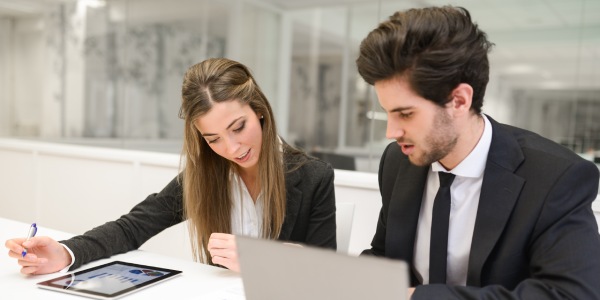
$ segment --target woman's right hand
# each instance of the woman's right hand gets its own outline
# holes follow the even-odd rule
[[[18,238],[7,240],[5,245],[9,250],[9,256],[18,260],[18,263],[21,267],[20,273],[31,275],[35,275],[53,273],[61,270],[71,264],[71,256],[64,246],[49,237],[43,236],[30,238],[27,242],[25,238]],[[25,257],[22,257],[22,251],[27,247],[27,253]]]

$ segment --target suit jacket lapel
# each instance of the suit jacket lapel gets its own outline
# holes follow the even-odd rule
[[[288,240],[290,237],[296,221],[301,202],[302,196],[302,191],[298,187],[301,177],[297,170],[292,172],[286,173],[285,179],[286,189],[286,215],[281,231],[279,238],[283,240]]]
[[[480,286],[482,269],[484,264],[498,240],[511,214],[524,183],[524,179],[513,173],[525,158],[517,141],[498,123],[488,117],[492,125],[492,140],[483,179],[475,226],[473,234],[467,279],[467,285],[474,286]]]
[[[393,258],[402,259],[412,264],[414,253],[414,245],[423,192],[425,187],[428,169],[430,167],[420,167],[412,165],[405,156],[400,165],[399,169],[404,171],[398,173],[390,201],[387,221],[386,242],[386,256]],[[416,278],[413,276],[412,281],[414,282]]]

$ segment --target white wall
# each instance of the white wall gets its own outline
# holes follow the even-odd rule
[[[152,193],[158,192],[178,173],[179,155],[139,151],[60,144],[0,138],[0,187],[2,194],[0,201],[0,217],[31,223],[36,221],[40,227],[40,235],[45,227],[78,234],[125,214],[136,204]],[[354,204],[354,215],[348,253],[355,255],[368,248],[374,233],[381,204],[377,181],[377,174],[339,170],[335,170],[336,203],[349,202]],[[163,232],[143,245],[143,249],[181,258],[192,259],[186,223],[182,223]],[[600,202],[596,201],[593,206],[597,219],[600,223]]]
[[[0,200],[0,216],[26,222],[37,222],[40,226],[39,234],[43,234],[44,227],[60,230],[75,234],[80,234],[107,221],[113,220],[126,213],[136,204],[144,199],[148,194],[160,191],[178,172],[179,159],[177,155],[66,145],[10,140],[0,140],[0,180],[2,184],[3,196]],[[184,258],[191,258],[184,224],[180,224],[160,234],[141,248]]]
[[[136,204],[152,193],[158,192],[178,174],[179,155],[61,144],[56,144],[10,139],[0,139],[0,182],[3,196],[0,200],[0,217],[31,223],[36,221],[40,227],[39,234],[43,235],[43,227],[60,230],[75,234],[80,234],[107,221],[113,220],[126,213]],[[369,246],[374,233],[381,202],[378,191],[376,174],[336,170],[335,188],[337,202],[351,202],[355,204],[349,253],[358,254]],[[144,249],[177,257],[191,259],[191,255],[187,230],[184,223],[173,227],[153,238],[141,247]]]

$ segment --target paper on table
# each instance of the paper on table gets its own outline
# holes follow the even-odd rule
[[[240,279],[239,281],[235,281],[235,283],[230,284],[218,290],[208,294],[202,296],[201,298],[204,300],[246,300],[242,280]]]

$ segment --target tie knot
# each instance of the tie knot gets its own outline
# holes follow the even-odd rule
[[[444,172],[438,172],[439,176],[440,183],[440,187],[449,187],[452,183],[455,177],[455,174]]]

